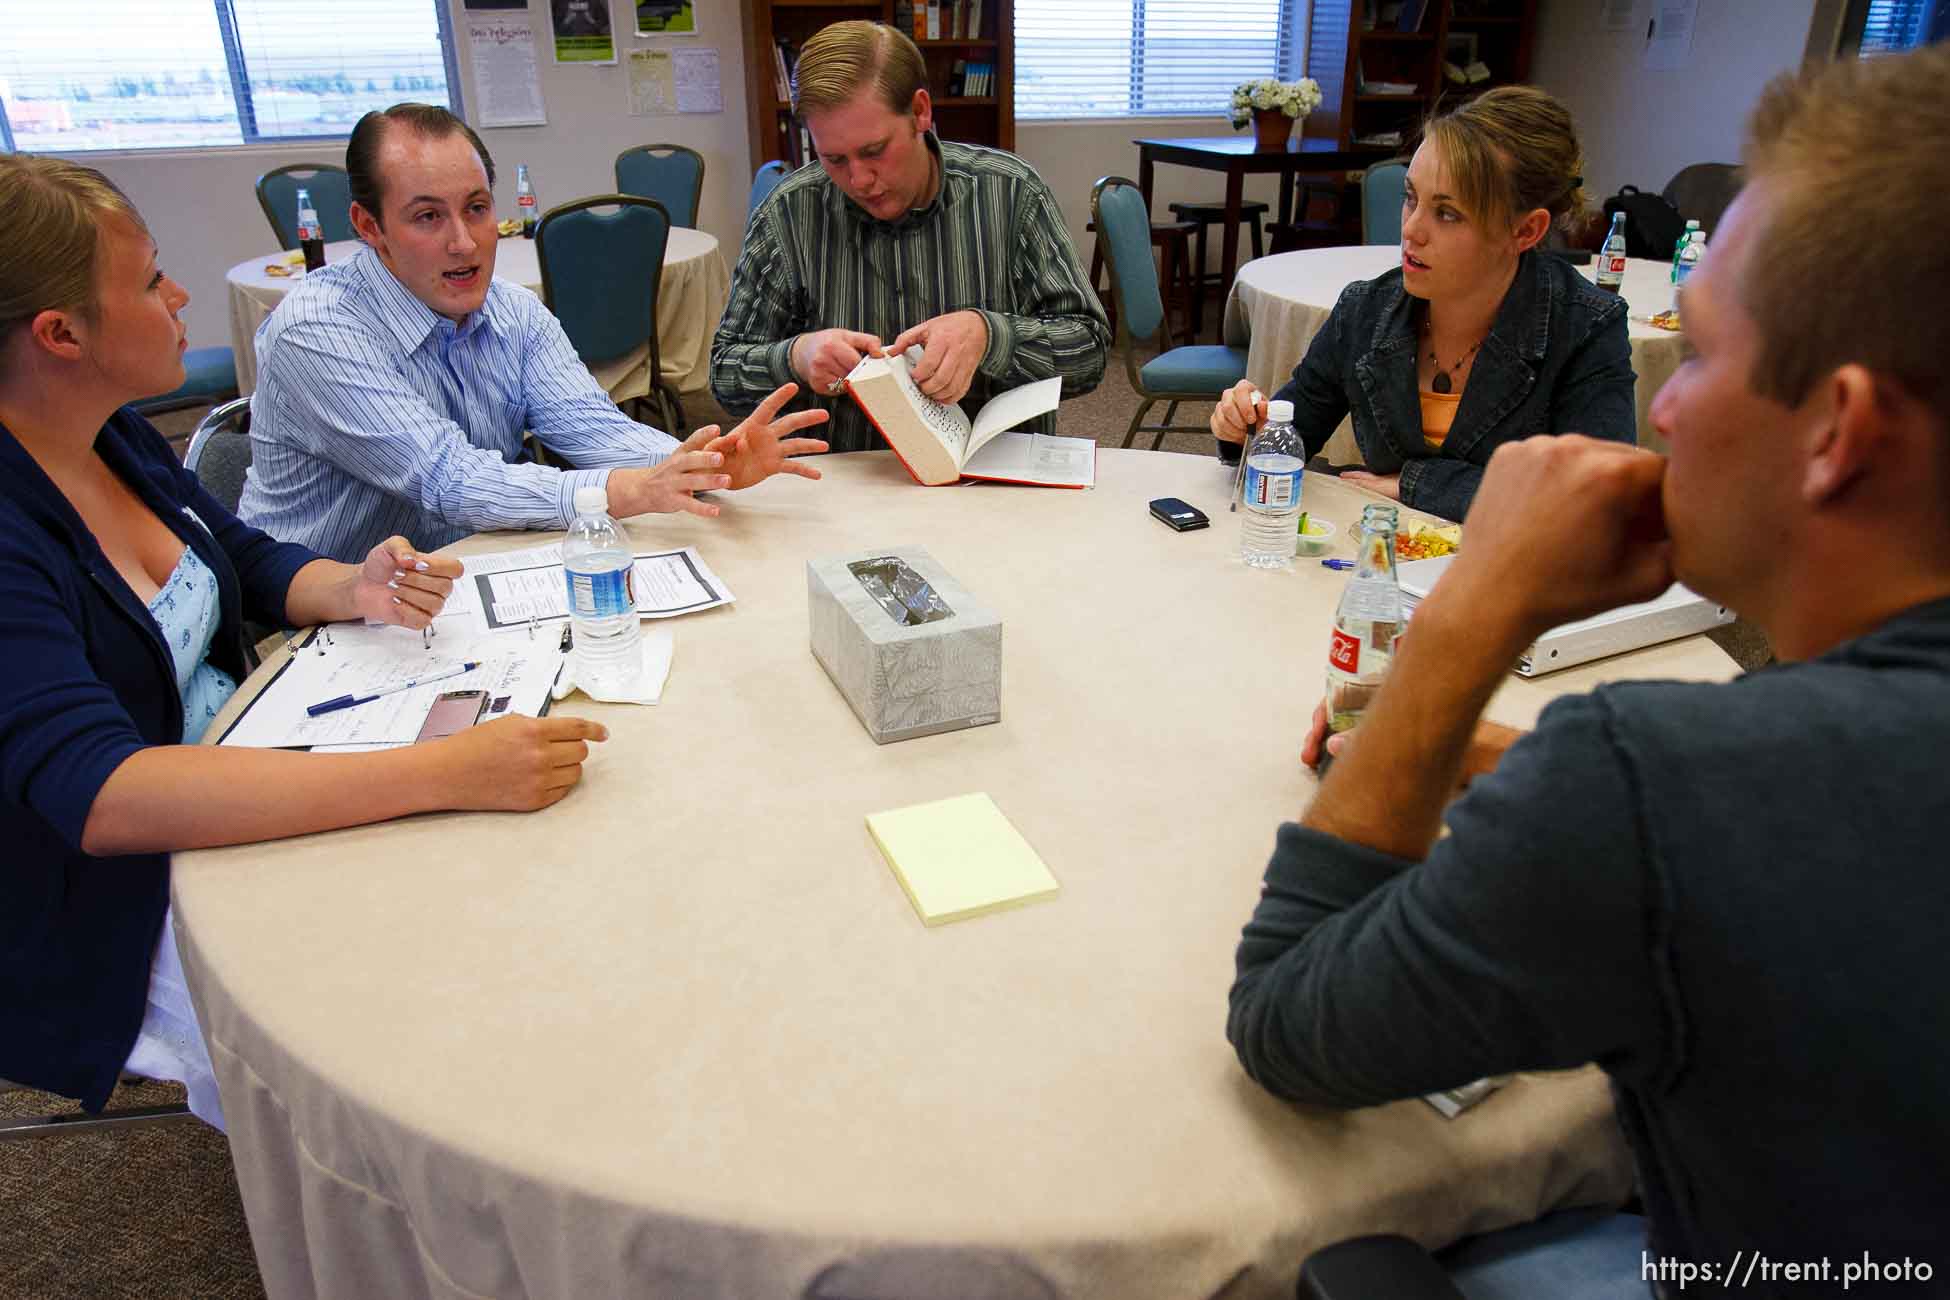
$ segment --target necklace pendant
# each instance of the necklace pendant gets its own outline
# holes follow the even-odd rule
[[[1448,372],[1438,372],[1433,378],[1431,387],[1433,391],[1439,394],[1447,394],[1451,391],[1452,385]]]

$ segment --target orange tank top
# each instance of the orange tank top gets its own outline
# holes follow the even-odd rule
[[[1461,397],[1461,393],[1443,394],[1425,390],[1419,392],[1422,426],[1425,441],[1430,448],[1439,449],[1443,444],[1451,427]]]

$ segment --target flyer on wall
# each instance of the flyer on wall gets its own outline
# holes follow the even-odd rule
[[[562,64],[613,65],[618,62],[612,33],[609,0],[551,0],[555,61]]]
[[[635,0],[636,36],[641,37],[672,35],[696,35],[698,31],[695,0]]]

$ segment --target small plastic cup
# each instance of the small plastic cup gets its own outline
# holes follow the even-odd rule
[[[1303,556],[1320,556],[1328,553],[1338,532],[1337,524],[1310,514],[1305,519],[1306,531],[1299,533],[1297,553]]]

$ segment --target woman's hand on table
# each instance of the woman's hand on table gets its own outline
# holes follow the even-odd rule
[[[1242,380],[1231,389],[1226,391],[1215,406],[1210,419],[1210,428],[1216,438],[1229,442],[1243,442],[1253,426],[1262,423],[1267,417],[1267,404],[1249,380]]]
[[[402,626],[416,630],[426,627],[443,606],[463,568],[461,561],[450,557],[419,554],[404,537],[394,536],[374,547],[361,566],[350,574],[352,615],[369,621]]]
[[[1397,502],[1401,500],[1399,474],[1384,476],[1358,470],[1343,470],[1339,476],[1342,481],[1386,497]]]
[[[580,779],[591,741],[606,741],[608,729],[592,720],[561,714],[545,717],[510,716],[462,730],[453,735],[421,746],[438,764],[443,807],[464,810],[533,811],[559,802]]]

